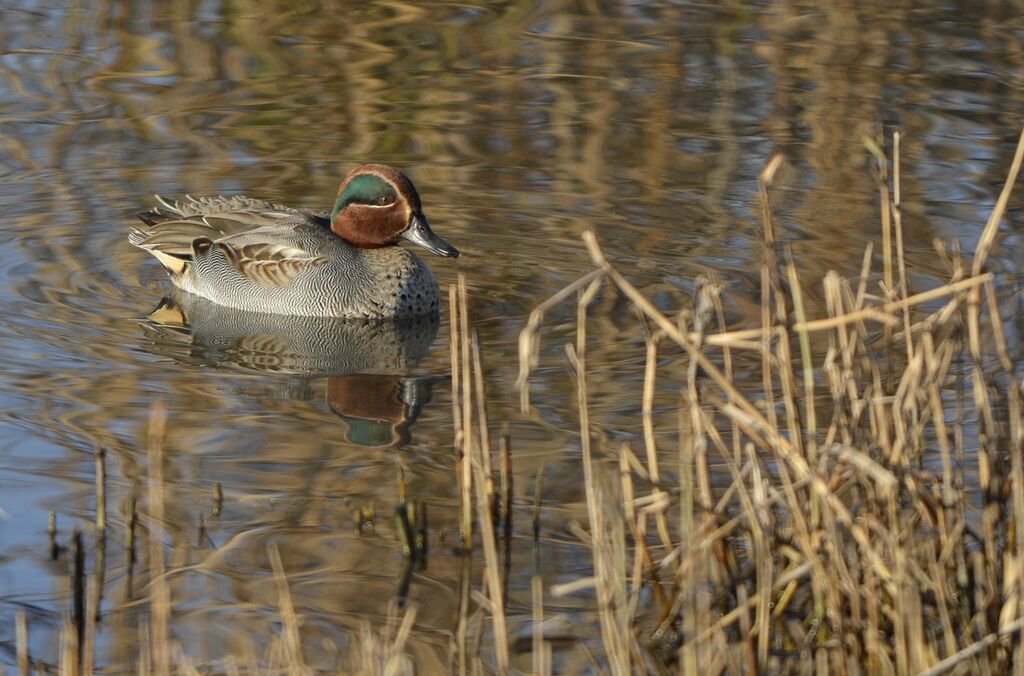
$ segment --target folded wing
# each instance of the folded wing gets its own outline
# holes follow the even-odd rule
[[[305,212],[242,197],[188,199],[180,202],[170,202],[157,196],[162,206],[137,215],[147,227],[133,228],[128,237],[131,243],[150,252],[171,272],[177,274],[183,272],[189,263],[201,256],[208,256],[213,249],[222,253],[226,263],[254,283],[267,286],[288,286],[299,274],[327,263],[327,259],[291,245],[281,243],[282,231],[291,234],[296,227],[320,224],[327,216],[318,212]],[[262,233],[267,235],[267,242],[260,242]]]

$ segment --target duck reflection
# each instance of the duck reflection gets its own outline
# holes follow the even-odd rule
[[[349,442],[364,446],[374,447],[406,445],[410,439],[409,431],[424,406],[430,401],[433,382],[432,378],[396,378],[392,376],[376,374],[354,374],[329,377],[327,400],[331,409],[342,421],[345,427],[345,437]]]
[[[403,445],[409,442],[411,426],[430,399],[432,388],[438,378],[407,375],[428,353],[440,325],[436,315],[394,320],[360,320],[277,315],[247,312],[218,305],[184,292],[165,297],[143,326],[151,338],[151,351],[183,363],[308,376],[293,384],[301,389],[289,392],[291,397],[308,398],[311,378],[327,376],[327,406],[340,418],[346,440],[362,446],[379,447]]]

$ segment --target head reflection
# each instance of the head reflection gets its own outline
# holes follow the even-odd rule
[[[410,442],[410,429],[425,405],[430,401],[433,382],[431,378],[410,378],[373,374],[354,374],[342,376],[333,376],[328,379],[327,401],[330,408],[340,419],[345,429],[344,436],[346,441],[362,446],[379,447],[403,446]]]

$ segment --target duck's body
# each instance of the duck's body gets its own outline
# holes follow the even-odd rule
[[[399,238],[409,239],[442,256],[456,256],[458,252],[430,231],[411,181],[388,167],[370,165],[353,171],[342,184],[333,213],[301,210],[243,197],[211,197],[172,203],[162,200],[162,207],[139,215],[149,228],[133,230],[129,241],[153,254],[168,269],[175,286],[225,306],[254,312],[323,317],[384,318],[429,314],[440,310],[439,290],[433,275],[422,259],[396,245]]]

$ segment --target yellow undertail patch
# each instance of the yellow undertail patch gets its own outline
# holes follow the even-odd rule
[[[149,251],[167,270],[173,274],[179,274],[183,272],[186,266],[186,261],[176,257],[151,249]]]

